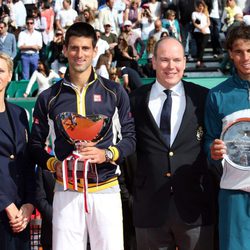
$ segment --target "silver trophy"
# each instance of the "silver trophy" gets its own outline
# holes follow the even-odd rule
[[[250,164],[250,118],[240,118],[235,121],[225,128],[225,129],[222,134],[221,139],[224,141],[227,148],[227,153],[224,158],[231,166],[238,168],[242,170],[249,170]]]

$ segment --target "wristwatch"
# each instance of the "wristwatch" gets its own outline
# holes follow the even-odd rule
[[[113,152],[111,150],[107,149],[105,149],[105,154],[106,162],[109,162],[113,160]]]

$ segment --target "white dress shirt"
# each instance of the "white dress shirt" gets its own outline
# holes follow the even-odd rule
[[[171,125],[170,146],[173,143],[179,130],[183,116],[186,106],[186,101],[184,89],[183,84],[184,83],[180,82],[172,88],[171,89],[172,93],[171,95],[172,99],[171,120]],[[164,103],[167,97],[165,93],[163,91],[166,89],[156,80],[152,87],[150,94],[148,106],[159,128],[160,126],[160,119],[163,106]]]
[[[38,45],[41,49],[43,45],[42,35],[41,33],[35,30],[34,30],[31,32],[27,31],[29,30],[23,30],[25,31],[21,31],[18,37],[18,48],[19,48],[24,45],[29,46]],[[22,53],[30,54],[39,53],[39,51],[29,50],[21,50],[21,54]]]

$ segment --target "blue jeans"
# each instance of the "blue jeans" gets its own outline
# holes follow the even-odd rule
[[[22,73],[22,79],[27,80],[31,79],[30,78],[30,77],[37,68],[38,66],[39,54],[35,53],[34,54],[22,53],[21,55]]]

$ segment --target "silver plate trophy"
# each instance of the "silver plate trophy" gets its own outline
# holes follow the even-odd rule
[[[250,118],[240,118],[228,125],[223,132],[221,138],[225,143],[227,148],[227,153],[224,157],[224,159],[234,167],[243,170],[250,170]]]
[[[75,146],[76,150],[72,152],[72,154],[65,159],[62,164],[64,190],[67,190],[69,187],[69,181],[72,182],[72,187],[74,190],[78,190],[78,179],[83,179],[83,189],[85,201],[85,211],[88,212],[87,200],[88,178],[98,179],[97,176],[97,171],[96,164],[91,164],[87,161],[79,161],[80,155],[77,150],[78,146],[81,144],[83,145],[88,142],[98,142],[104,138],[108,131],[110,127],[110,118],[100,114],[95,114],[87,116],[82,116],[76,113],[70,112],[64,112],[57,115],[56,122],[62,134],[66,140],[70,140]]]

